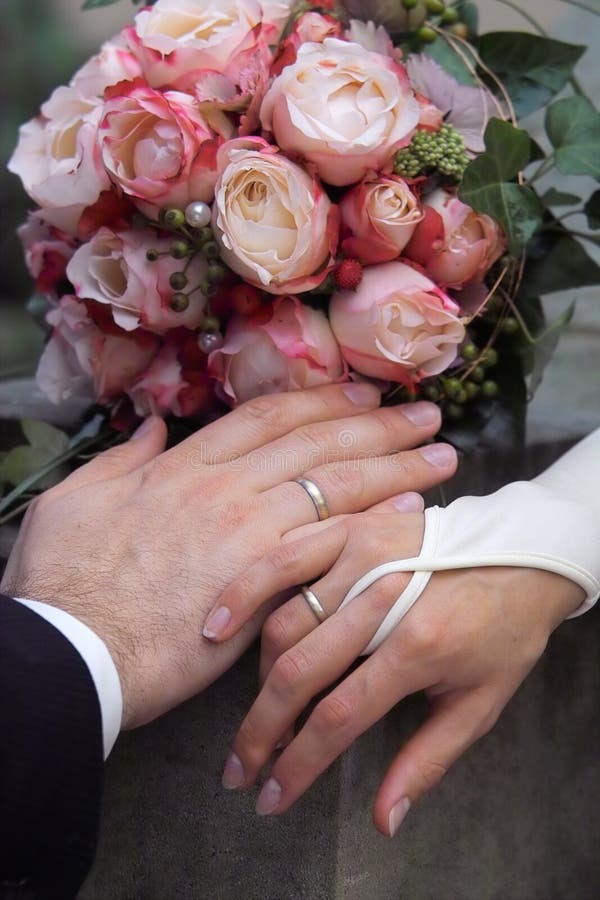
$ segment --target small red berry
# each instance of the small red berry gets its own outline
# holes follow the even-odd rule
[[[363,277],[363,268],[360,262],[354,258],[349,258],[341,261],[336,267],[334,271],[334,276],[336,284],[341,290],[356,290],[359,286]]]

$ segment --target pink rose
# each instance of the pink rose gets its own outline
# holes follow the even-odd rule
[[[327,37],[323,43],[305,43],[299,48],[296,62],[284,69],[268,91],[261,108],[261,120],[264,128],[274,133],[277,144],[285,151],[300,155],[315,165],[322,179],[331,185],[347,185],[358,181],[371,169],[378,170],[390,165],[395,152],[409,141],[419,119],[419,108],[404,69],[390,57],[366,50],[359,45]]]
[[[123,392],[147,367],[158,350],[158,339],[144,332],[129,335],[105,334],[90,318],[84,304],[71,296],[66,296],[61,299],[59,306],[48,313],[47,320],[54,329],[52,336],[45,348],[38,365],[37,380],[40,388],[52,402],[57,403],[76,397],[104,403]]]
[[[424,219],[417,227],[405,251],[406,256],[423,266],[430,277],[440,284],[450,288],[459,289],[473,279],[480,280],[504,251],[506,243],[503,233],[497,223],[487,215],[477,213],[451,193],[439,188],[423,200]]]
[[[296,61],[298,49],[305,42],[321,43],[328,37],[340,37],[342,32],[341,21],[337,18],[312,11],[308,11],[302,14],[295,22],[290,33],[281,44],[276,58],[271,69],[272,75],[279,75],[286,66],[291,65]]]
[[[184,263],[171,257],[168,250],[172,242],[170,238],[158,239],[153,231],[141,229],[116,231],[103,227],[90,240],[79,248],[68,264],[67,275],[74,287],[76,295],[82,299],[94,300],[111,306],[114,320],[124,331],[132,331],[139,326],[159,334],[176,327],[196,328],[202,321],[206,299],[199,289],[190,294],[188,308],[178,313],[171,309],[170,300],[174,292],[169,283],[170,275],[183,269]],[[207,265],[203,258],[197,254],[187,269],[188,284],[194,289],[204,279]],[[145,256],[150,247],[164,254],[151,263]]]
[[[250,317],[236,316],[230,321],[222,348],[213,352],[209,358],[209,372],[219,383],[226,399],[232,406],[263,394],[292,391],[345,380],[346,370],[338,347],[326,317],[323,313],[304,305],[295,296],[275,299],[271,315],[267,312]]]
[[[129,388],[127,392],[134,406],[135,411],[138,416],[145,417],[152,415],[164,416],[170,413],[179,416],[190,414],[190,410],[182,406],[182,397],[189,386],[183,375],[181,363],[178,358],[176,345],[167,345],[162,348],[139,380]]]
[[[305,170],[258,137],[228,141],[218,152],[218,178],[213,209],[213,227],[223,261],[246,281],[271,293],[303,292],[319,286],[333,266],[338,234],[337,208],[332,205],[318,181]]]
[[[41,217],[40,212],[30,213],[26,222],[17,230],[24,249],[26,265],[29,272],[36,281],[36,289],[52,298],[56,298],[57,288],[66,277],[66,270],[67,264],[76,250],[76,243],[72,237],[47,224]]]
[[[176,84],[179,78],[195,70],[210,70],[219,73],[234,61],[236,56],[254,45],[261,36],[263,13],[260,3],[255,0],[159,0],[155,4],[140,11],[135,18],[135,27],[125,31],[132,50],[140,60],[146,80],[154,87]]]
[[[359,288],[355,291],[344,291],[333,294],[329,312],[331,326],[346,361],[358,372],[380,379],[413,385],[423,378],[442,373],[457,357],[457,347],[464,339],[465,329],[456,315],[458,307],[428,278],[403,262],[390,262],[385,264],[366,268]]]
[[[417,198],[402,178],[391,175],[368,179],[353,187],[342,197],[339,206],[343,232],[347,230],[352,235],[342,240],[342,249],[347,256],[358,258],[364,264],[382,263],[397,258],[410,239],[416,227],[423,217]]]
[[[71,86],[77,87],[84,96],[102,98],[107,87],[111,86],[123,81],[132,80],[141,77],[142,73],[140,63],[129,49],[123,36],[118,35],[102,45],[100,52],[83,65],[75,74],[71,80]]]
[[[97,138],[97,131],[102,109],[102,101],[95,97],[87,97],[75,86],[57,88],[41,108],[41,115],[21,126],[18,144],[8,164],[9,170],[20,177],[26,193],[43,208],[45,220],[65,231],[75,234],[79,219],[85,208],[95,203],[101,192],[109,188],[110,183],[101,161]]]
[[[296,4],[296,0],[260,0],[263,14],[263,27],[268,30],[270,43],[274,44],[278,42],[285,27]]]
[[[187,94],[171,91],[160,93],[139,80],[120,84],[108,91],[99,133],[103,162],[112,180],[127,194],[143,206],[149,203],[157,207],[172,206],[183,209],[192,200],[212,201],[216,177],[216,153],[219,141],[210,129],[200,111],[194,98]]]

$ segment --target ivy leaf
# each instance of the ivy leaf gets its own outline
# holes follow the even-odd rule
[[[522,336],[521,341],[521,354],[523,359],[525,372],[529,375],[529,388],[530,398],[535,393],[543,378],[544,371],[555,351],[562,333],[572,318],[576,304],[572,303],[548,325],[540,298],[534,298],[524,303],[521,309],[522,314],[529,329],[535,339],[533,343]]]
[[[547,134],[555,150],[556,167],[564,174],[591,175],[600,181],[600,114],[588,99],[580,96],[573,96],[555,102],[546,110],[545,125]]]
[[[453,76],[459,83],[464,85],[473,86],[477,84],[477,80],[468,68],[462,58],[448,42],[442,39],[439,39],[431,44],[425,45],[421,52],[433,59],[449,74]]]
[[[466,24],[472,37],[478,34],[479,14],[478,5],[470,0],[459,0],[456,4],[456,8],[459,13],[460,19],[464,24]]]
[[[584,212],[587,218],[588,226],[591,230],[596,230],[600,229],[600,190],[596,190],[586,202],[584,208]]]
[[[526,32],[489,32],[481,37],[479,53],[483,61],[503,82],[508,91],[518,117],[522,117],[545,105],[562,90],[572,73],[573,68],[585,50],[585,46],[573,45]]]
[[[43,422],[25,419],[21,421],[21,427],[29,443],[15,447],[6,454],[0,465],[0,482],[17,485],[32,473],[40,469],[67,449],[69,441],[68,436],[60,430]],[[64,467],[59,467],[39,483],[40,488],[47,488],[61,480],[66,474]]]
[[[459,198],[479,212],[489,215],[500,223],[507,237],[510,252],[516,256],[535,233],[542,221],[542,210],[539,200],[532,189],[512,182],[515,177],[529,162],[531,149],[529,135],[524,131],[516,128],[507,122],[493,118],[489,122],[484,136],[486,151],[471,162],[466,169],[459,191]]]
[[[557,206],[571,206],[581,202],[581,198],[576,195],[560,191],[552,187],[551,186],[544,194],[541,199],[542,203],[546,206],[552,207]]]
[[[559,291],[600,284],[600,266],[590,257],[582,246],[566,229],[561,228],[551,216],[553,230],[542,230],[530,243],[527,250],[527,263],[520,291],[521,297],[534,297]]]

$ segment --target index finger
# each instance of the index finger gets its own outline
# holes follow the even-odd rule
[[[241,455],[255,450],[303,425],[356,415],[380,406],[380,390],[368,382],[331,385],[300,391],[266,395],[249,400],[233,411],[206,426],[168,452],[169,455],[190,459],[198,466],[222,463],[235,460]]]

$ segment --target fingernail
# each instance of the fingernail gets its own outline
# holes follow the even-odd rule
[[[419,448],[419,452],[425,460],[434,466],[445,468],[450,466],[454,463],[456,455],[454,450],[450,445],[438,443],[435,443]]]
[[[419,513],[423,511],[424,507],[424,501],[420,494],[410,492],[399,496],[392,501],[397,510],[403,513]]]
[[[155,421],[155,417],[152,416],[144,420],[144,421],[136,430],[131,436],[131,440],[136,440],[142,438],[154,427]]]
[[[406,816],[411,806],[410,801],[407,797],[403,797],[391,810],[389,816],[389,831],[390,837],[393,837],[399,828]]]
[[[234,753],[231,753],[227,760],[222,777],[222,783],[223,787],[229,790],[241,787],[245,781],[245,775],[242,763],[238,756]]]
[[[226,607],[219,607],[211,612],[208,617],[203,628],[203,634],[205,638],[212,639],[219,637],[225,629],[231,619],[231,611]]]
[[[343,391],[350,401],[357,405],[364,406],[375,406],[379,405],[381,395],[379,389],[373,385],[365,382],[349,383],[343,387]]]
[[[433,403],[419,401],[403,405],[401,408],[402,414],[414,424],[420,426],[430,425],[440,421],[440,409]]]
[[[264,785],[257,800],[256,807],[257,814],[262,816],[271,814],[277,807],[280,801],[282,792],[280,784],[273,778],[270,778]]]

